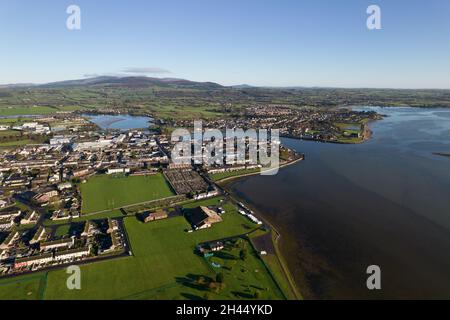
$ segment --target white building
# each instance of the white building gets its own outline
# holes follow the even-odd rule
[[[110,168],[107,170],[107,174],[109,175],[114,174],[123,174],[131,172],[129,168]]]

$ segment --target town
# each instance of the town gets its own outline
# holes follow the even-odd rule
[[[207,228],[222,221],[222,216],[227,211],[221,206],[198,206],[188,210],[180,209],[179,204],[227,195],[218,182],[238,176],[258,173],[262,166],[246,160],[238,164],[198,164],[193,157],[191,164],[174,164],[171,160],[171,152],[174,144],[168,136],[144,128],[139,130],[103,130],[88,119],[75,113],[67,113],[24,120],[20,118],[8,119],[13,124],[3,125],[2,130],[12,132],[10,139],[37,136],[24,145],[1,149],[0,173],[0,275],[12,276],[70,264],[85,263],[124,256],[133,255],[122,218],[134,215],[145,223],[183,215],[191,226],[190,232]],[[303,159],[303,155],[281,146],[282,165]],[[250,209],[236,202],[238,212],[256,226],[264,225]],[[121,214],[110,217],[101,215],[118,209]],[[129,194],[124,195],[125,189]]]
[[[280,136],[301,139],[337,143],[360,143],[366,140],[370,137],[370,131],[367,124],[371,121],[380,120],[382,116],[373,111],[357,111],[346,108],[332,109],[327,109],[311,108],[307,107],[297,108],[287,105],[251,105],[235,112],[230,118],[212,119],[205,122],[204,126],[212,128],[227,129],[239,128],[248,129],[252,128],[267,129],[280,129]],[[189,120],[175,120],[170,124],[174,127],[184,127],[189,126]]]

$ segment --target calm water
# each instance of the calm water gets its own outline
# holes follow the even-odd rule
[[[450,152],[450,110],[438,109],[384,108],[377,111],[390,117],[370,125],[374,133],[371,141],[361,145],[340,145],[309,142],[287,139],[283,143],[306,154],[306,160],[282,170],[274,177],[255,176],[234,182],[229,188],[255,208],[277,227],[282,234],[281,247],[296,280],[306,296],[310,298],[450,298],[450,157],[435,156],[433,152]],[[370,292],[366,289],[366,267],[373,264],[380,265],[382,272],[382,291]]]
[[[100,128],[105,130],[112,129],[122,130],[141,129],[147,129],[153,119],[149,117],[138,116],[124,115],[82,115],[88,118],[92,122],[99,126]]]

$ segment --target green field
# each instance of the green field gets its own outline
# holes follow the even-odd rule
[[[3,130],[5,131],[0,131],[0,138],[5,137],[16,137],[21,135],[21,133],[20,131],[12,130]]]
[[[34,106],[30,107],[18,106],[5,107],[4,106],[0,107],[0,116],[4,116],[25,115],[42,115],[54,113],[59,110],[54,108],[46,106]]]
[[[10,279],[0,280],[0,299],[41,299],[181,299],[220,299],[253,298],[257,290],[259,299],[283,299],[284,295],[265,268],[263,263],[246,240],[240,240],[240,246],[247,247],[248,253],[246,260],[239,259],[238,248],[228,248],[222,253],[211,259],[227,268],[219,269],[213,268],[208,260],[194,253],[196,245],[200,242],[238,235],[252,231],[256,226],[238,213],[232,204],[221,204],[226,211],[223,217],[224,221],[215,225],[209,229],[190,233],[186,232],[191,226],[182,216],[145,224],[134,217],[124,218],[125,225],[131,244],[133,256],[125,257],[81,266],[82,290],[68,290],[66,286],[67,275],[64,270],[50,271],[46,279],[44,273],[37,274],[33,277],[27,276]],[[200,284],[199,279],[215,279],[217,272],[223,272],[225,285],[221,290],[209,289]],[[189,205],[193,207],[203,205],[219,204],[218,198]]]
[[[45,290],[46,282],[46,273],[37,273],[33,274],[16,278],[0,280],[0,300],[38,300],[42,299]]]
[[[169,197],[174,195],[162,174],[158,174],[146,176],[135,176],[131,177],[102,175],[91,178],[85,183],[80,186],[82,198],[82,213],[90,213],[118,208],[124,206],[142,202],[156,200],[162,198]]]
[[[62,225],[57,228],[56,229],[54,236],[57,237],[61,237],[65,235],[69,234],[70,229],[70,225],[68,224],[64,224],[66,225]]]
[[[26,139],[22,140],[12,141],[4,142],[0,142],[0,147],[8,147],[23,146],[29,144],[38,143],[29,139]]]
[[[192,106],[180,105],[180,106],[168,104],[164,104],[150,109],[155,117],[162,119],[208,119],[215,118],[220,116],[224,117],[224,114],[217,111],[213,110],[213,108],[208,106]]]
[[[14,117],[12,118],[0,118],[0,124],[3,125],[18,125],[22,124],[26,122],[31,122],[35,119],[31,118],[18,117]],[[1,110],[1,106],[0,108]]]

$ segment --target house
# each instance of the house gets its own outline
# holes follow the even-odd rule
[[[117,220],[114,220],[110,218],[108,220],[108,228],[107,233],[112,233],[119,230],[119,225]]]
[[[217,252],[223,250],[225,247],[223,243],[219,241],[217,242],[204,243],[197,246],[197,250],[201,253],[206,254],[208,254],[212,252]]]
[[[2,211],[0,211],[0,219],[3,218],[10,218],[10,217],[14,218],[22,214],[22,212],[19,208],[15,207],[13,207]]]
[[[261,225],[264,223],[261,221],[253,215],[251,214],[247,214],[247,216],[252,222],[256,224]]]
[[[90,174],[90,170],[88,169],[79,169],[81,170],[74,171],[73,174],[74,177],[78,177],[77,178],[86,176]]]
[[[51,139],[50,140],[50,145],[55,146],[55,145],[70,144],[72,139],[69,137],[59,136],[55,136]]]
[[[54,257],[56,261],[71,260],[88,256],[90,253],[90,247],[87,246],[85,247],[74,249],[70,249],[62,251],[56,252]]]
[[[74,244],[74,239],[72,238],[68,238],[66,239],[62,239],[51,241],[46,242],[42,242],[40,245],[40,250],[42,251],[46,251],[59,248],[69,248],[73,246]]]
[[[54,221],[59,220],[66,220],[70,219],[71,216],[67,211],[63,210],[55,210],[50,218],[50,220]]]
[[[196,200],[198,200],[214,197],[220,194],[220,192],[219,191],[215,189],[215,190],[203,193],[198,194],[194,196],[195,201]]]
[[[202,206],[202,207],[195,208],[192,212],[189,213],[188,218],[190,221],[192,225],[195,230],[208,228],[212,226],[212,224],[217,223],[222,221],[222,218],[215,211],[210,209],[207,207]]]
[[[214,252],[221,251],[223,248],[224,250],[224,244],[221,242],[213,242],[215,243],[210,243],[209,246],[210,250]]]
[[[36,211],[29,211],[26,216],[22,219],[21,219],[20,223],[21,225],[34,224],[38,221],[40,216],[38,212]]]
[[[45,228],[41,226],[36,232],[33,237],[30,241],[30,245],[31,243],[32,245],[40,242],[46,239],[47,235],[47,232]]]
[[[37,264],[42,264],[51,262],[53,259],[53,254],[51,253],[45,253],[43,254],[21,258],[17,258],[14,263],[14,269],[19,269],[32,266],[32,265]]]
[[[12,202],[9,198],[7,199],[0,199],[0,209],[5,208],[13,203]]]
[[[0,217],[0,231],[7,231],[11,229],[14,225],[14,220],[15,218],[11,216],[12,217]]]
[[[50,199],[59,195],[57,190],[49,190],[41,193],[39,193],[33,197],[33,201],[34,199],[37,203],[41,203],[40,204],[49,202]]]
[[[0,261],[5,260],[9,258],[9,254],[8,250],[0,249]],[[0,273],[1,275],[1,271],[0,269]]]
[[[122,248],[122,243],[119,232],[117,231],[115,231],[111,233],[112,246],[108,249],[113,251],[114,250]]]
[[[14,173],[5,179],[4,183],[5,187],[14,188],[18,188],[22,187],[27,186],[30,184],[30,180],[29,177],[20,175],[21,174],[15,173]]]
[[[146,223],[153,221],[164,219],[168,218],[168,213],[164,210],[160,210],[150,213],[149,214],[144,220],[145,224]]]
[[[20,237],[20,236],[19,232],[15,231],[10,233],[0,246],[0,249],[7,249],[11,247]]]
[[[107,170],[107,174],[109,175],[116,174],[126,174],[130,172],[130,169],[128,168],[110,168]]]
[[[97,228],[94,223],[90,221],[86,221],[84,229],[81,235],[81,236],[85,237],[89,237],[96,234],[100,232]]]
[[[72,184],[70,182],[66,182],[64,183],[60,183],[57,187],[59,191],[66,190],[66,189],[70,189],[72,188]]]

